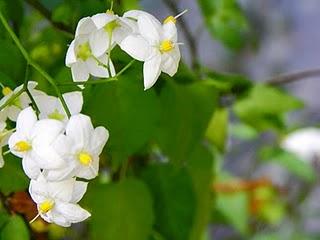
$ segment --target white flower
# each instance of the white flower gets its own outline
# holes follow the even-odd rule
[[[68,118],[68,117],[65,111],[59,98],[51,96],[46,95],[43,95],[35,97],[35,100],[40,111],[39,118],[42,119],[47,119],[45,118],[53,119],[65,122],[67,122]],[[71,115],[75,115],[81,112],[83,103],[83,99],[82,92],[81,92],[75,91],[77,92],[71,92],[63,94],[63,97],[71,114]]]
[[[303,160],[310,162],[315,159],[320,157],[320,129],[314,128],[304,128],[306,129],[302,129],[295,131],[287,136],[283,141],[281,145],[284,149],[295,154],[301,158]]]
[[[12,121],[16,121],[18,116],[21,111],[27,107],[28,107],[31,102],[31,101],[26,92],[24,92],[18,97],[9,105],[2,110],[0,114],[0,118],[2,119],[6,119],[7,117]],[[6,87],[2,89],[2,94],[3,92],[4,96],[0,101],[0,106],[1,106],[7,102],[11,97],[19,92],[23,87],[23,84],[12,91],[10,88]],[[40,91],[35,89],[38,83],[31,81],[28,83],[28,89],[32,95],[33,96],[44,95],[44,93]]]
[[[108,139],[109,135],[108,131],[103,127],[94,128],[89,117],[83,114],[79,114],[71,117],[66,127],[66,140],[60,143],[70,150],[61,152],[60,150],[63,149],[63,146],[56,145],[57,151],[67,159],[67,164],[59,169],[45,171],[44,173],[49,180],[54,179],[58,180],[70,177],[78,177],[86,179],[92,179],[97,176],[99,169],[99,157]]]
[[[33,179],[37,178],[40,173],[40,169],[55,169],[64,166],[64,161],[57,153],[54,149],[55,143],[63,136],[64,124],[58,120],[46,119],[38,121],[36,115],[30,106],[21,112],[18,117],[16,127],[16,132],[12,134],[9,140],[9,147],[11,152],[15,155],[23,159],[22,162],[23,168],[27,176]]]
[[[54,223],[61,226],[65,227],[69,227],[73,223],[81,222],[90,217],[90,213],[82,208],[77,204],[81,199],[86,191],[87,187],[87,183],[75,180],[74,178],[59,182],[48,182],[41,173],[36,180],[31,180],[29,188],[30,195],[37,205],[38,211],[40,216],[46,221],[50,223]]]
[[[127,23],[127,19],[123,19],[109,11],[105,13],[100,13],[92,16],[92,20],[97,28],[97,30],[92,33],[90,37],[90,41],[89,41],[92,52],[97,58],[113,48],[116,44],[120,44],[123,39],[133,32],[133,30]]]
[[[113,64],[109,58],[109,62],[110,74],[106,67],[108,59],[107,53],[104,53],[100,56],[93,56],[91,48],[89,42],[90,35],[97,29],[93,21],[89,16],[80,20],[77,27],[76,32],[76,36],[70,45],[67,52],[66,57],[66,66],[71,67],[73,81],[87,81],[90,74],[96,77],[105,78],[115,75],[115,70]]]
[[[6,129],[6,123],[4,122],[0,122],[0,167],[1,169],[4,165],[4,162],[2,154],[2,148],[8,144],[8,140],[12,132],[12,131]]]
[[[141,14],[136,17],[140,35],[136,34],[130,35],[121,42],[120,47],[134,58],[140,61],[144,61],[144,84],[145,90],[153,86],[160,75],[162,71],[172,76],[177,72],[180,59],[180,52],[177,40],[177,31],[174,23],[170,22],[164,25],[163,25],[156,19],[146,14]]]

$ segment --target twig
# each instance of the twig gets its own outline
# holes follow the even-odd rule
[[[70,37],[74,38],[73,37],[73,31],[71,27],[61,22],[54,21],[52,18],[52,14],[46,7],[42,5],[42,3],[37,0],[25,0],[26,4],[27,3],[40,13],[44,18],[48,20],[53,27],[63,32]]]
[[[182,16],[181,18],[180,16],[178,23],[179,23],[187,41],[190,49],[191,63],[192,69],[198,71],[199,71],[200,67],[200,65],[198,59],[198,50],[196,42],[194,37]],[[173,13],[175,15],[176,15],[180,13],[179,8],[176,1],[174,0],[162,0]]]
[[[0,20],[6,30],[18,48],[29,65],[33,67],[36,71],[37,70],[41,76],[48,81],[56,92],[57,95],[61,102],[64,109],[67,114],[68,117],[72,116],[65,101],[60,90],[55,82],[55,80],[44,70],[35,62],[31,59],[28,53],[24,47],[22,45],[20,41],[11,28],[3,15],[1,11],[0,12]]]
[[[270,85],[276,86],[280,85],[294,82],[306,79],[306,78],[315,77],[320,77],[320,69],[309,69],[311,70],[307,70],[299,72],[280,75],[273,78],[269,79],[265,81],[264,82]]]

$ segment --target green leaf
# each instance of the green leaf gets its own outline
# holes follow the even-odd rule
[[[248,34],[249,30],[248,22],[236,0],[198,0],[198,2],[202,11],[205,22],[209,31],[213,37],[219,40],[228,47],[236,50],[242,48],[244,45],[246,40],[245,36]]]
[[[210,214],[212,203],[213,198],[212,193],[213,167],[213,154],[207,149],[203,146],[199,145],[195,150],[190,156],[187,162],[187,168],[192,178],[193,186],[195,191],[196,197],[196,204],[195,215],[192,229],[189,240],[200,240],[204,234],[210,219]]]
[[[244,140],[252,140],[258,137],[258,133],[257,130],[250,126],[242,123],[235,123],[237,124],[232,124],[230,127],[230,133],[233,137]]]
[[[215,88],[204,83],[199,82],[187,85],[180,85],[170,82],[164,88],[161,93],[161,113],[160,126],[156,137],[159,145],[162,150],[169,158],[173,163],[183,163],[197,145],[203,138],[217,101],[217,98]]]
[[[306,181],[314,181],[316,176],[313,167],[307,162],[300,159],[295,155],[291,153],[285,151],[281,149],[275,148],[269,148],[265,147],[267,148],[262,149],[260,153],[260,156],[264,161],[269,162],[275,162],[282,166],[290,172],[303,179]]]
[[[188,239],[191,233],[195,214],[196,201],[191,177],[185,169],[180,169],[170,165],[159,165],[155,166],[151,166],[143,172],[142,177],[147,185],[149,186],[149,189],[153,196],[154,202],[154,209],[156,218],[155,227],[156,231],[160,233],[165,239],[184,240]]]
[[[135,179],[127,179],[119,183],[115,183],[106,185],[100,184],[96,184],[89,189],[87,203],[91,210],[92,217],[89,223],[90,231],[90,239],[95,240],[147,240],[151,233],[154,217],[152,207],[152,198],[147,188],[143,182]]]
[[[23,83],[23,79],[25,68],[25,64],[22,56],[17,48],[9,41],[4,40],[0,40],[0,68],[3,73],[4,74],[17,83]]]
[[[159,105],[157,97],[153,89],[147,91],[143,91],[143,85],[141,74],[137,74],[129,71],[126,76],[121,76],[119,81],[100,85],[90,88],[86,88],[84,111],[86,114],[90,115],[96,126],[101,125],[105,126],[109,131],[111,136],[107,146],[112,156],[112,162],[115,168],[130,155],[135,153],[147,143],[155,133],[158,122],[159,114]]]
[[[286,93],[275,88],[260,84],[253,87],[250,91],[247,97],[243,98],[236,103],[233,108],[238,117],[243,121],[248,124],[260,130],[264,130],[270,128],[274,128],[278,129],[284,126],[283,119],[284,113],[301,108],[303,105],[301,101],[294,97]]]
[[[5,164],[3,168],[0,169],[0,191],[6,194],[12,193],[13,192],[20,191],[24,190],[28,188],[29,181],[22,169],[21,159],[17,158],[10,154],[4,157]],[[14,180],[13,182],[13,178],[14,176]]]
[[[206,131],[206,136],[208,140],[222,152],[224,152],[228,139],[228,131],[229,117],[228,110],[224,108],[218,108],[214,113],[211,119],[208,127]]]
[[[244,192],[235,192],[237,193],[225,194],[221,193],[216,195],[216,208],[228,221],[233,227],[241,233],[245,235],[247,234],[249,229],[248,230],[249,211],[248,206],[249,206],[248,202],[249,200],[247,194]]]
[[[15,215],[11,217],[10,218],[8,221],[3,227],[0,232],[0,239],[3,240],[29,240],[30,238],[28,229],[24,221],[20,216],[16,215]]]

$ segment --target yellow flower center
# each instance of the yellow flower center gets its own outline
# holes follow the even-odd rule
[[[65,115],[61,114],[56,108],[53,112],[48,115],[49,120],[50,119],[53,119],[61,121],[65,118]]]
[[[31,150],[32,146],[26,141],[20,141],[16,143],[14,147],[14,150],[20,152],[25,152]]]
[[[6,96],[12,93],[13,91],[8,87],[4,87],[2,90],[3,95]]]
[[[39,207],[39,211],[42,213],[46,213],[53,209],[55,203],[53,202],[55,201],[49,200],[45,200],[45,201],[41,203]]]
[[[84,61],[85,61],[90,57],[91,57],[92,53],[91,55],[91,50],[88,42],[85,43],[80,45],[79,45],[76,52],[77,52],[77,58],[79,58],[83,60]]]
[[[78,156],[78,159],[80,163],[86,166],[90,165],[92,161],[92,157],[89,153],[85,152],[80,152]]]
[[[109,34],[110,37],[111,35],[114,30],[115,29],[120,26],[116,20],[114,20],[110,22],[104,26],[104,30]]]
[[[163,53],[171,51],[174,47],[174,45],[172,41],[168,40],[165,40],[161,42],[160,47],[160,51]]]
[[[177,21],[175,17],[173,16],[169,16],[164,20],[164,24],[166,24],[170,22],[174,23],[175,24],[176,24],[176,20]]]

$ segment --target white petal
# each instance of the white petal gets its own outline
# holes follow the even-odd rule
[[[31,134],[32,139],[35,141],[39,141],[39,139],[41,140],[43,144],[50,144],[56,139],[58,135],[62,133],[64,129],[64,124],[60,121],[52,119],[44,119],[40,120],[35,124]]]
[[[47,187],[47,182],[41,173],[36,179],[32,179],[30,182],[29,188],[29,192],[33,200],[37,203],[41,203],[48,194]]]
[[[71,203],[77,203],[82,199],[84,195],[87,190],[87,187],[88,183],[86,182],[80,181],[76,181],[75,186],[74,184],[74,189],[71,201]]]
[[[94,129],[92,125],[91,120],[88,116],[82,114],[78,114],[71,117],[66,127],[66,135],[72,139],[75,145],[82,148],[85,146],[87,146],[90,140],[91,135]]]
[[[66,219],[65,217],[55,210],[55,207],[54,209],[50,211],[46,214],[40,214],[40,215],[46,222],[50,223],[54,223],[60,226],[65,227],[69,227],[71,226],[71,222]]]
[[[89,180],[93,179],[98,175],[99,169],[99,158],[98,156],[94,156],[94,160],[92,161],[91,165],[87,166],[84,166],[79,164],[77,170],[76,168],[75,173],[76,177],[77,177]]]
[[[77,62],[77,60],[75,52],[75,40],[73,40],[69,46],[67,52],[65,61],[65,65],[69,67],[73,64]]]
[[[96,27],[94,23],[90,17],[87,17],[83,18],[79,21],[76,29],[76,33],[75,36],[89,34],[93,31],[96,30]]]
[[[105,25],[114,20],[117,18],[116,15],[112,14],[104,13],[100,13],[95,15],[94,16],[93,14],[92,19],[98,29],[103,28]]]
[[[55,199],[60,201],[67,202],[71,201],[74,187],[76,180],[73,178],[67,180],[56,182],[47,182],[48,191],[51,198]]]
[[[178,36],[176,25],[172,22],[170,22],[163,25],[163,39],[165,40],[169,40],[175,43],[177,42]]]
[[[37,121],[37,117],[35,113],[30,106],[29,108],[24,109],[19,115],[17,119],[17,124],[16,126],[17,132],[21,133],[25,136],[30,136],[31,131],[33,127]]]
[[[96,155],[100,155],[109,137],[109,133],[108,130],[103,127],[97,127],[92,134],[92,136],[90,142],[90,149],[92,153]]]
[[[0,167],[1,169],[4,165],[4,160],[2,154],[2,148],[0,148]]]
[[[72,223],[75,223],[83,221],[90,217],[91,215],[89,212],[82,208],[77,204],[66,203],[58,202],[55,207],[56,211],[60,213],[69,221]]]
[[[147,39],[148,42],[152,45],[157,45],[160,41],[160,37],[162,33],[162,26],[160,22],[156,19],[150,17],[146,15],[142,15],[138,17],[138,25],[140,33],[143,37]]]
[[[87,62],[85,62],[91,75],[101,78],[105,78],[109,77],[108,71],[104,66],[100,66],[97,62],[97,61],[92,58],[90,58],[85,61]]]
[[[81,61],[75,62],[77,63],[72,64],[71,68],[73,81],[76,82],[87,81],[89,78],[89,71],[85,63]]]
[[[20,114],[21,110],[21,109],[16,106],[12,105],[8,107],[7,114],[9,119],[14,122],[17,121],[18,115]]]
[[[72,115],[74,115],[80,113],[82,109],[83,103],[83,97],[82,92],[78,91],[74,91],[76,92],[71,92],[63,94],[63,97]],[[62,108],[62,104],[60,102],[60,104]]]
[[[63,167],[57,169],[47,170],[42,171],[48,180],[49,181],[63,181],[68,179],[74,177],[74,173],[75,165],[70,163]]]
[[[105,30],[103,28],[93,32],[90,36],[89,41],[90,47],[92,52],[95,57],[99,57],[107,52],[107,51],[109,47],[109,37]]]
[[[40,119],[48,118],[48,115],[52,113],[56,109],[57,103],[58,101],[56,97],[45,95],[43,95],[39,96],[33,97],[40,111]]]
[[[162,57],[161,70],[166,73],[170,75],[171,77],[175,75],[178,69],[181,56],[178,47],[175,47],[171,52],[162,54]]]
[[[152,87],[155,83],[159,77],[161,73],[161,54],[159,53],[152,58],[144,63],[144,67],[143,71],[144,75],[144,89],[146,90]]]
[[[40,169],[36,162],[31,158],[30,154],[28,154],[23,158],[22,163],[23,169],[25,173],[29,178],[33,179],[37,179],[40,174]]]
[[[139,60],[140,61],[145,61],[150,55],[151,47],[147,41],[141,36],[137,35],[130,35],[122,41],[120,45],[121,49],[135,59]]]

